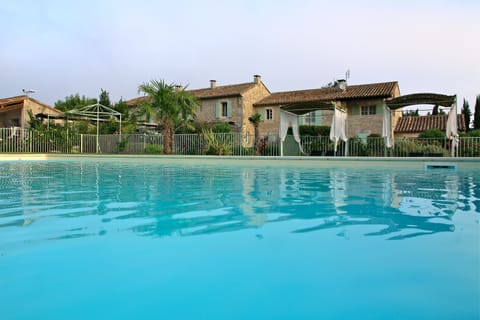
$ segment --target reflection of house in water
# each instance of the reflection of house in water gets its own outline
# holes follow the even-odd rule
[[[67,237],[75,230],[77,236],[92,235],[125,229],[145,236],[198,235],[229,232],[272,224],[296,221],[288,225],[294,232],[309,232],[349,226],[376,226],[378,230],[367,235],[388,235],[391,240],[432,233],[453,231],[452,217],[460,204],[468,210],[472,203],[467,193],[463,205],[459,200],[461,192],[477,192],[476,181],[460,178],[456,171],[403,171],[392,169],[381,171],[364,168],[327,168],[268,166],[177,165],[173,164],[160,165],[148,163],[125,166],[121,164],[85,162],[72,166],[64,163],[48,164],[14,165],[2,167],[3,181],[10,181],[8,185],[0,185],[1,192],[20,192],[19,202],[11,206],[23,211],[24,219],[11,219],[6,223],[0,223],[0,227],[28,225],[37,219],[52,217],[63,219],[54,221]],[[65,218],[77,218],[83,216],[89,219],[71,219],[68,223]]]
[[[327,214],[320,224],[313,227],[301,229],[295,232],[305,232],[325,229],[342,226],[365,225],[386,225],[384,229],[367,235],[383,235],[392,234],[391,239],[398,239],[420,235],[455,230],[450,219],[457,209],[458,189],[458,176],[454,173],[450,175],[440,174],[406,172],[398,173],[387,173],[377,176],[373,176],[364,171],[346,173],[345,169],[330,169],[332,201],[335,206],[335,215],[345,215],[333,219],[331,214]]]
[[[294,232],[308,232],[340,227],[368,225],[379,226],[380,230],[367,235],[390,235],[390,239],[397,239],[439,232],[449,232],[454,230],[451,219],[456,209],[458,194],[455,172],[445,180],[443,175],[436,177],[428,172],[387,172],[374,174],[361,170],[334,168],[315,171],[311,169],[269,168],[229,168],[216,167],[199,170],[193,169],[191,173],[179,176],[194,178],[188,182],[175,178],[171,181],[163,179],[162,193],[155,196],[155,207],[150,208],[150,213],[156,220],[156,224],[148,223],[134,230],[146,235],[195,235],[234,231],[247,228],[260,227],[267,223],[278,223],[294,220],[304,221],[311,226],[295,230]],[[192,199],[188,192],[173,200],[165,183],[175,185],[182,183],[192,184],[192,180],[199,184],[198,188],[203,189],[201,198]],[[164,203],[172,203],[170,210]],[[184,205],[178,205],[183,201]]]

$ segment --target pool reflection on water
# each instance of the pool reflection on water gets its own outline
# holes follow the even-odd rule
[[[36,318],[139,317],[182,318],[340,318],[351,317],[374,318],[473,318],[479,315],[479,250],[480,170],[433,171],[399,168],[294,167],[242,166],[195,164],[64,162],[9,162],[0,164],[0,287],[9,289],[0,292],[0,301],[4,301],[7,318],[18,319]],[[21,308],[26,300],[35,308]]]

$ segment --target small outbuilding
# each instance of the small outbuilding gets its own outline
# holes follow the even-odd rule
[[[63,121],[63,112],[59,110],[26,95],[0,99],[0,128],[18,127],[24,129],[28,128],[30,119],[29,113],[31,112],[33,116],[55,122],[62,123]]]
[[[447,125],[448,115],[444,114],[440,114],[436,115],[416,116],[406,116],[400,117],[394,129],[395,137],[400,138],[404,137],[411,138],[415,138],[419,136],[422,132],[433,129],[437,129],[445,132]],[[463,114],[457,114],[457,127],[459,132],[465,132],[466,130],[465,119]]]

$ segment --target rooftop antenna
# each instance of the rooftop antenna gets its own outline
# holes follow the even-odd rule
[[[345,80],[348,80],[350,77],[350,71],[348,68],[345,74]]]
[[[36,91],[37,90],[28,89],[30,90],[22,89],[22,91],[28,98],[29,94],[35,93]]]

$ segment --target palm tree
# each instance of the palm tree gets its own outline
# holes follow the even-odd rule
[[[260,151],[259,144],[259,125],[262,121],[262,117],[260,113],[256,112],[258,113],[256,113],[248,118],[248,119],[254,126],[254,146],[255,154],[258,155],[259,155]]]
[[[154,115],[157,121],[161,124],[164,140],[164,145],[163,150],[165,154],[171,154],[173,147],[173,140],[175,129],[179,126],[185,125],[188,121],[193,120],[198,103],[195,97],[184,89],[174,84],[168,84],[163,81],[151,80],[150,82],[141,84],[138,89],[139,93],[143,92],[148,98],[140,103],[141,110],[149,117]]]

